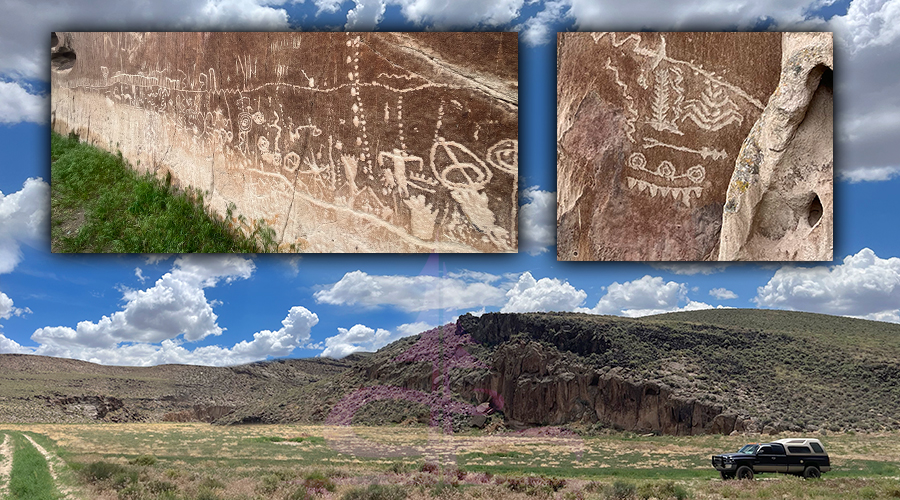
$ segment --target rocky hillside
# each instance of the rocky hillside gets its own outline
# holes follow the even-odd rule
[[[0,421],[205,421],[223,424],[293,422],[374,423],[426,422],[443,411],[455,414],[454,426],[483,425],[490,420],[510,426],[565,425],[587,430],[615,429],[672,434],[791,431],[900,429],[900,325],[804,313],[756,310],[720,310],[670,314],[638,319],[565,313],[464,315],[454,324],[397,341],[375,353],[354,355],[344,359],[279,360],[225,368],[168,365],[149,368],[106,367],[78,361],[19,355],[0,355]]]

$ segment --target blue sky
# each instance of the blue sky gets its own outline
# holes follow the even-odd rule
[[[612,1],[564,0],[439,1],[435,0],[312,0],[289,2],[277,0],[165,0],[136,6],[105,0],[74,6],[39,1],[9,3],[0,26],[0,241],[0,352],[20,352],[79,358],[103,363],[144,365],[170,362],[233,364],[274,357],[343,356],[355,350],[373,350],[397,338],[419,332],[469,311],[576,311],[627,316],[708,307],[763,307],[810,311],[900,322],[900,239],[894,214],[900,212],[900,161],[900,0],[859,0],[717,1],[678,3],[662,10],[645,0]],[[51,255],[48,240],[49,176],[47,83],[49,62],[47,33],[56,29],[84,30],[199,29],[513,30],[520,31],[521,253],[514,255],[307,255],[223,256]],[[559,30],[684,30],[759,29],[827,30],[836,32],[836,104],[835,262],[815,265],[751,264],[632,264],[555,262],[555,33]]]

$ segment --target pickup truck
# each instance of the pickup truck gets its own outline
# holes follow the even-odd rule
[[[830,459],[819,439],[793,438],[791,439],[782,439],[769,443],[747,444],[735,453],[720,454],[712,456],[712,464],[720,473],[722,479],[753,479],[755,474],[769,472],[793,474],[809,479],[819,478],[822,473],[830,471]]]

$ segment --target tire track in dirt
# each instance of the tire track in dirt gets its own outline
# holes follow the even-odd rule
[[[45,459],[48,465],[50,472],[55,484],[63,499],[74,500],[79,498],[72,489],[65,486],[60,483],[58,473],[60,468],[64,466],[61,460],[57,457],[49,452],[35,441],[28,435],[23,433],[22,435],[38,450]]]
[[[9,434],[4,434],[4,438],[0,446],[0,498],[4,498],[8,494],[10,473],[12,466],[12,441]]]

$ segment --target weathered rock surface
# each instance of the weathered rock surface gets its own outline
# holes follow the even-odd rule
[[[51,56],[51,118],[53,129],[65,134],[72,131],[102,147],[120,151],[137,168],[171,176],[177,184],[208,192],[205,201],[221,215],[230,208],[247,219],[247,229],[263,223],[275,230],[280,251],[325,252],[509,252],[517,250],[518,115],[517,38],[516,33],[94,33],[53,33]]]
[[[727,200],[723,216],[719,260],[798,260],[831,261],[833,257],[833,47],[832,33],[784,33],[781,79],[771,99],[742,146],[727,193]]]
[[[492,403],[503,401],[501,410],[507,418],[528,425],[559,425],[573,422],[590,423],[599,422],[616,429],[677,435],[691,435],[711,433],[731,433],[742,420],[726,411],[724,406],[677,394],[674,390],[657,382],[631,380],[627,372],[619,368],[599,369],[590,365],[583,356],[610,349],[610,345],[597,337],[567,333],[554,335],[540,329],[521,315],[488,314],[478,318],[463,315],[458,322],[458,329],[466,328],[477,342],[499,345],[492,355],[491,370],[470,386],[458,389],[464,395],[490,402],[489,394],[500,395]],[[523,338],[510,341],[510,332],[519,332],[540,341]]]
[[[559,260],[591,260],[626,261],[716,260],[718,246],[725,195],[740,147],[776,86],[781,67],[781,33],[559,33],[558,38],[558,110],[557,251]]]

